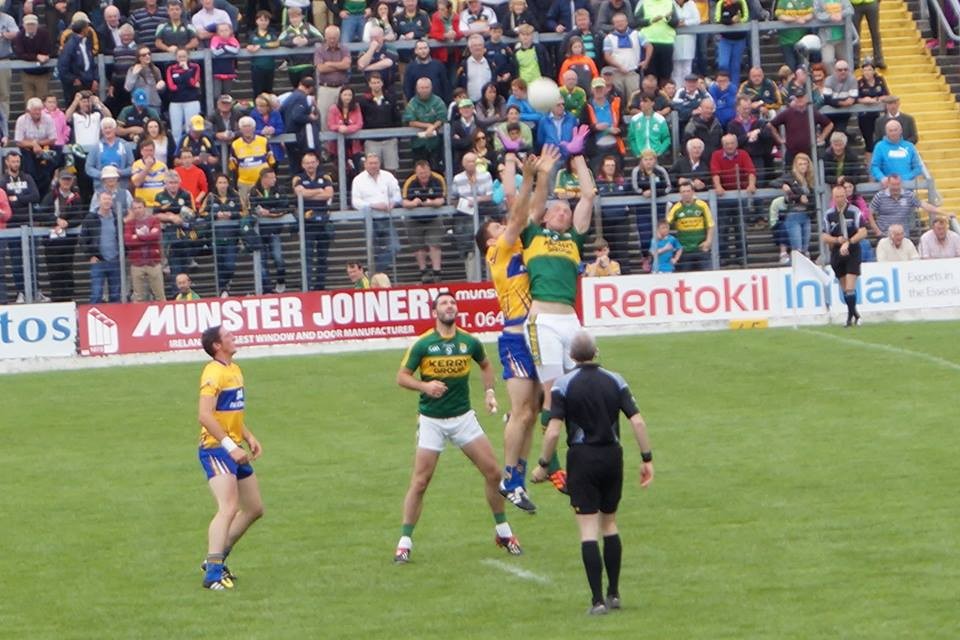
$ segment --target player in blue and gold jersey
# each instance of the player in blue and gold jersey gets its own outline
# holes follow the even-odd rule
[[[219,590],[232,588],[235,577],[227,569],[225,561],[232,548],[252,523],[262,516],[263,508],[258,482],[250,463],[263,453],[260,443],[245,425],[244,416],[245,401],[242,370],[232,361],[236,350],[232,333],[218,325],[204,330],[201,340],[203,348],[213,361],[206,365],[201,376],[199,407],[199,420],[201,427],[199,457],[218,507],[208,531],[208,551],[204,568],[205,574],[203,585],[206,589]],[[241,447],[245,441],[250,452]]]
[[[556,148],[545,146],[540,159],[529,155],[523,165],[523,182],[518,196],[514,197],[514,177],[518,162],[512,156],[507,158],[503,169],[505,190],[510,210],[506,225],[491,220],[482,226],[476,237],[478,249],[485,254],[494,287],[497,293],[504,321],[504,329],[497,342],[511,406],[504,434],[504,471],[500,491],[511,503],[528,512],[535,512],[536,507],[528,497],[525,484],[526,462],[532,443],[533,428],[540,405],[539,388],[535,366],[523,333],[523,326],[532,303],[529,276],[522,257],[523,248],[519,238],[520,231],[528,224],[530,211],[542,209],[545,204],[550,170],[560,157]]]

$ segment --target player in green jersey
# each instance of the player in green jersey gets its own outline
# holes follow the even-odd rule
[[[497,411],[494,383],[494,370],[479,340],[456,326],[458,310],[456,300],[449,292],[440,292],[434,301],[435,327],[419,337],[406,353],[397,376],[399,386],[420,392],[418,440],[413,472],[404,502],[402,532],[394,557],[396,563],[407,563],[410,558],[413,531],[422,511],[423,497],[435,470],[440,454],[448,440],[460,448],[484,476],[486,497],[494,516],[496,533],[495,542],[513,555],[520,555],[522,550],[507,521],[504,511],[504,499],[499,490],[501,475],[499,465],[490,443],[469,403],[469,375],[472,361],[480,366],[486,391],[486,408],[491,414]],[[419,369],[419,380],[413,375]]]

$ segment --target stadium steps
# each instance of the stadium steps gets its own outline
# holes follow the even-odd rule
[[[881,0],[880,27],[883,34],[884,56],[889,66],[884,75],[891,92],[901,98],[903,111],[916,118],[920,140],[918,149],[936,183],[936,187],[946,207],[952,211],[960,206],[960,182],[952,178],[955,173],[955,151],[960,145],[960,108],[951,87],[934,58],[925,46],[925,40],[920,30],[924,25],[917,22],[913,16],[919,16],[919,4],[915,1],[908,3],[903,0]],[[861,49],[865,54],[871,50],[870,30],[864,28],[861,34],[863,40]],[[960,82],[960,65],[956,65],[958,70],[957,78]],[[917,9],[914,14],[908,4],[912,4]]]

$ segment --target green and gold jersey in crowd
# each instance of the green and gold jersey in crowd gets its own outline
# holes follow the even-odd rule
[[[696,198],[692,203],[688,204],[679,201],[670,208],[667,214],[666,221],[675,229],[677,238],[685,251],[693,251],[698,249],[698,245],[706,240],[708,229],[714,226],[709,207],[705,202]]]
[[[574,306],[576,295],[579,267],[583,253],[584,237],[572,227],[567,232],[559,233],[532,222],[522,231],[523,258],[530,276],[531,286],[531,296],[534,301],[558,302]]]
[[[462,415],[470,411],[469,386],[469,375],[471,368],[471,361],[482,362],[486,359],[484,348],[479,340],[467,332],[459,329],[449,339],[441,336],[434,328],[420,336],[408,350],[403,359],[402,366],[414,372],[419,368],[421,381],[439,380],[446,384],[447,390],[439,399],[420,393],[419,414],[435,418],[450,418]]]

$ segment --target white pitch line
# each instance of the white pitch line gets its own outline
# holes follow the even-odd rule
[[[483,559],[482,563],[502,570],[519,578],[536,582],[540,584],[550,584],[551,580],[548,577],[520,568],[499,560],[489,559]]]
[[[832,334],[814,330],[804,329],[797,329],[797,331],[808,334],[829,339],[849,345],[863,346],[877,350],[899,355],[903,355],[919,359],[925,360],[929,362],[955,371],[960,371],[960,364],[940,357],[925,353],[891,345],[876,343],[839,336]]]

